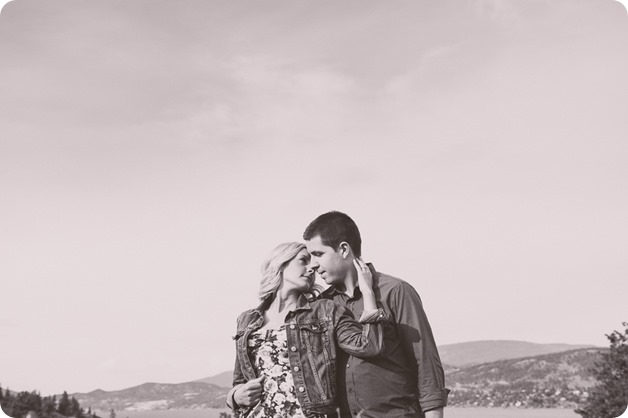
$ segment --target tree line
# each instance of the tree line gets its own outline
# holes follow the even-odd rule
[[[43,397],[36,391],[31,392],[25,391],[17,393],[13,393],[7,388],[4,392],[0,385],[0,403],[5,414],[13,418],[25,418],[29,412],[35,413],[34,417],[41,418],[61,418],[65,417],[82,418],[100,418],[89,407],[86,411],[73,396],[71,398],[65,390],[58,401],[56,395]]]
[[[599,384],[592,388],[591,393],[587,400],[576,412],[584,418],[612,418],[622,416],[628,410],[628,322],[623,322],[624,330],[620,332],[616,330],[606,336],[610,342],[610,349],[608,353],[603,354],[594,371],[595,376]]]

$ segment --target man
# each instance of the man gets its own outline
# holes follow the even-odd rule
[[[387,327],[384,335],[385,343],[384,353],[377,357],[363,360],[340,352],[342,366],[338,371],[338,387],[339,395],[345,392],[346,397],[340,396],[342,418],[356,417],[369,418],[391,417],[406,418],[442,418],[449,391],[444,386],[444,373],[432,332],[419,296],[413,287],[405,281],[379,272],[369,263],[369,267],[373,275],[373,286],[378,306],[384,309],[393,321],[395,326]],[[361,238],[357,226],[351,218],[344,213],[333,211],[319,216],[306,229],[303,236],[312,258],[311,266],[330,287],[321,295],[348,307],[357,318],[363,312],[363,302],[357,282],[357,273],[352,260],[361,257]]]

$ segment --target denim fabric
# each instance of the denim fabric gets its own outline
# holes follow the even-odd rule
[[[297,399],[306,415],[335,413],[337,406],[337,358],[338,348],[354,356],[363,357],[372,357],[381,353],[383,348],[383,330],[387,317],[381,309],[377,315],[369,315],[362,325],[356,322],[348,309],[330,300],[317,300],[310,303],[303,295],[299,300],[296,309],[289,313],[285,319],[290,365],[293,377]],[[272,301],[267,299],[256,309],[246,311],[239,316],[237,322],[237,332],[234,337],[237,355],[234,369],[233,388],[227,398],[227,405],[233,408],[233,393],[238,386],[258,376],[249,356],[247,344],[250,334],[261,328],[263,321],[263,313]],[[247,413],[235,405],[235,410],[238,416]]]

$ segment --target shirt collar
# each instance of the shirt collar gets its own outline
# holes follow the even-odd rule
[[[325,291],[326,295],[333,297],[339,295],[343,295],[348,298],[350,297],[342,290],[332,285]],[[377,272],[374,267],[372,263],[366,263],[375,279]],[[357,298],[361,297],[361,292],[357,284],[352,298]]]

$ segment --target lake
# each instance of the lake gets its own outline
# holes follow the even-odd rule
[[[445,410],[445,418],[578,418],[582,417],[569,409],[528,409],[506,408],[463,408],[447,407]],[[116,418],[218,418],[220,412],[229,412],[229,410],[223,409],[202,409],[198,410],[179,410],[145,411],[139,412],[123,411],[117,412]],[[103,418],[109,418],[109,412],[101,412],[97,414]]]

